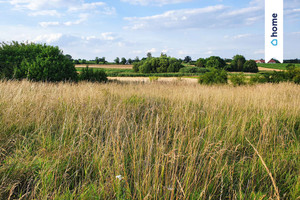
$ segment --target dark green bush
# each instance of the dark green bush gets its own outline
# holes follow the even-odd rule
[[[227,84],[228,76],[226,71],[222,69],[223,70],[217,69],[213,69],[209,72],[205,73],[205,74],[200,76],[198,82],[201,84],[206,84],[210,85],[215,84]]]
[[[93,70],[93,69],[88,67],[87,65],[86,68],[83,68],[82,71],[79,76],[79,79],[83,81],[100,82],[105,82],[109,79],[107,79],[107,74],[102,70]]]
[[[23,43],[13,42],[9,44],[1,43],[0,48],[0,77],[8,79],[27,79],[35,81],[63,81],[68,80],[77,81],[77,73],[75,67],[73,63],[68,56],[63,55],[62,51],[57,47],[50,46],[46,45],[30,43],[27,44]]]
[[[256,73],[258,72],[258,68],[257,63],[253,60],[249,60],[244,63],[242,71],[245,72],[251,72]]]

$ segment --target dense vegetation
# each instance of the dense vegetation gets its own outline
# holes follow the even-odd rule
[[[218,69],[212,69],[211,71],[204,74],[199,77],[199,83],[201,84],[205,84],[209,85],[214,84],[227,84],[228,76],[227,72],[223,69],[222,70]]]
[[[285,68],[288,70],[282,71],[274,71],[272,72],[259,74],[258,76],[253,76],[250,81],[253,83],[272,83],[289,82],[293,82],[299,84],[300,84],[300,68],[297,68],[294,64],[290,64]]]
[[[90,69],[87,65],[87,67],[82,69],[81,73],[79,75],[79,80],[82,80],[94,82],[105,82],[109,79],[107,79],[107,74],[102,70],[95,70],[91,68]]]
[[[61,83],[57,84],[7,81],[0,84],[0,199],[177,199],[279,199],[297,199],[300,194],[300,163],[299,159],[300,111],[300,86],[291,83],[271,84],[238,87],[193,85],[183,83],[169,84],[154,83],[148,84],[127,84]]]
[[[77,80],[77,75],[75,67],[71,60],[67,56],[63,55],[62,51],[57,47],[39,44],[29,43],[28,44],[13,42],[9,44],[3,43],[0,46],[0,74],[1,78],[14,79],[25,79],[37,81],[54,81]]]
[[[160,56],[162,57],[156,57],[158,58],[153,57],[149,57],[145,60],[140,61],[133,64],[133,68],[135,72],[146,73],[156,73],[173,72],[177,72],[182,68],[184,67],[180,61],[175,58],[168,57],[164,55]]]
[[[74,64],[71,55],[64,55],[62,51],[57,47],[49,46],[45,44],[24,43],[13,42],[9,44],[3,43],[0,46],[0,78],[5,79],[15,79],[20,80],[25,79],[35,81],[45,81],[49,82],[66,81],[73,81],[82,80],[102,82],[103,81],[107,81],[107,75],[102,71],[96,71],[87,68],[83,70],[80,75],[78,75]]]

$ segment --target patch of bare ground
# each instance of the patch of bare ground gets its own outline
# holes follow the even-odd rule
[[[258,67],[259,71],[282,71],[284,70],[276,69],[266,68],[262,67]]]

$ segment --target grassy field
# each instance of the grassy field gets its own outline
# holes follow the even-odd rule
[[[173,83],[162,83],[156,82],[144,84],[130,83],[117,83],[99,84],[85,83],[73,84],[63,83],[53,84],[10,81],[0,83],[0,199],[178,199],[300,199],[300,86],[288,83],[237,87],[225,86],[207,86],[177,82]]]
[[[258,63],[258,65],[257,63],[258,67],[268,68],[271,69],[275,69],[286,70],[286,66],[289,64],[285,63],[281,64],[281,63],[272,64],[264,63]],[[296,64],[295,63],[296,67],[300,67],[300,64]]]

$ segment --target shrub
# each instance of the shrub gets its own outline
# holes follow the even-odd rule
[[[196,67],[186,66],[188,67],[184,67],[179,70],[179,72],[184,73],[204,73],[209,72],[209,69]]]
[[[228,77],[227,76],[227,72],[224,70],[213,69],[209,72],[205,73],[205,74],[200,76],[198,82],[201,84],[209,84],[207,85],[216,84],[227,84]]]
[[[246,72],[250,72],[257,73],[258,72],[258,68],[257,63],[253,60],[248,60],[250,61],[246,61],[243,66],[243,70],[242,71]]]
[[[23,43],[13,42],[9,44],[3,43],[0,46],[0,73],[2,78],[15,79],[22,79],[26,78],[30,80],[37,81],[52,81],[77,80],[77,74],[75,66],[68,56],[63,55],[62,51],[57,47],[50,46],[46,45],[30,43],[27,44]]]
[[[231,77],[231,81],[234,86],[236,86],[245,85],[246,83],[246,78],[244,74],[245,73],[241,73],[239,74],[233,74]]]
[[[267,79],[262,75],[257,75],[250,77],[250,84],[259,83],[266,83],[267,81]]]
[[[105,82],[109,79],[107,79],[107,74],[102,70],[95,70],[95,71],[87,66],[85,67],[87,68],[83,68],[82,71],[79,76],[79,79],[82,80],[94,82]]]

